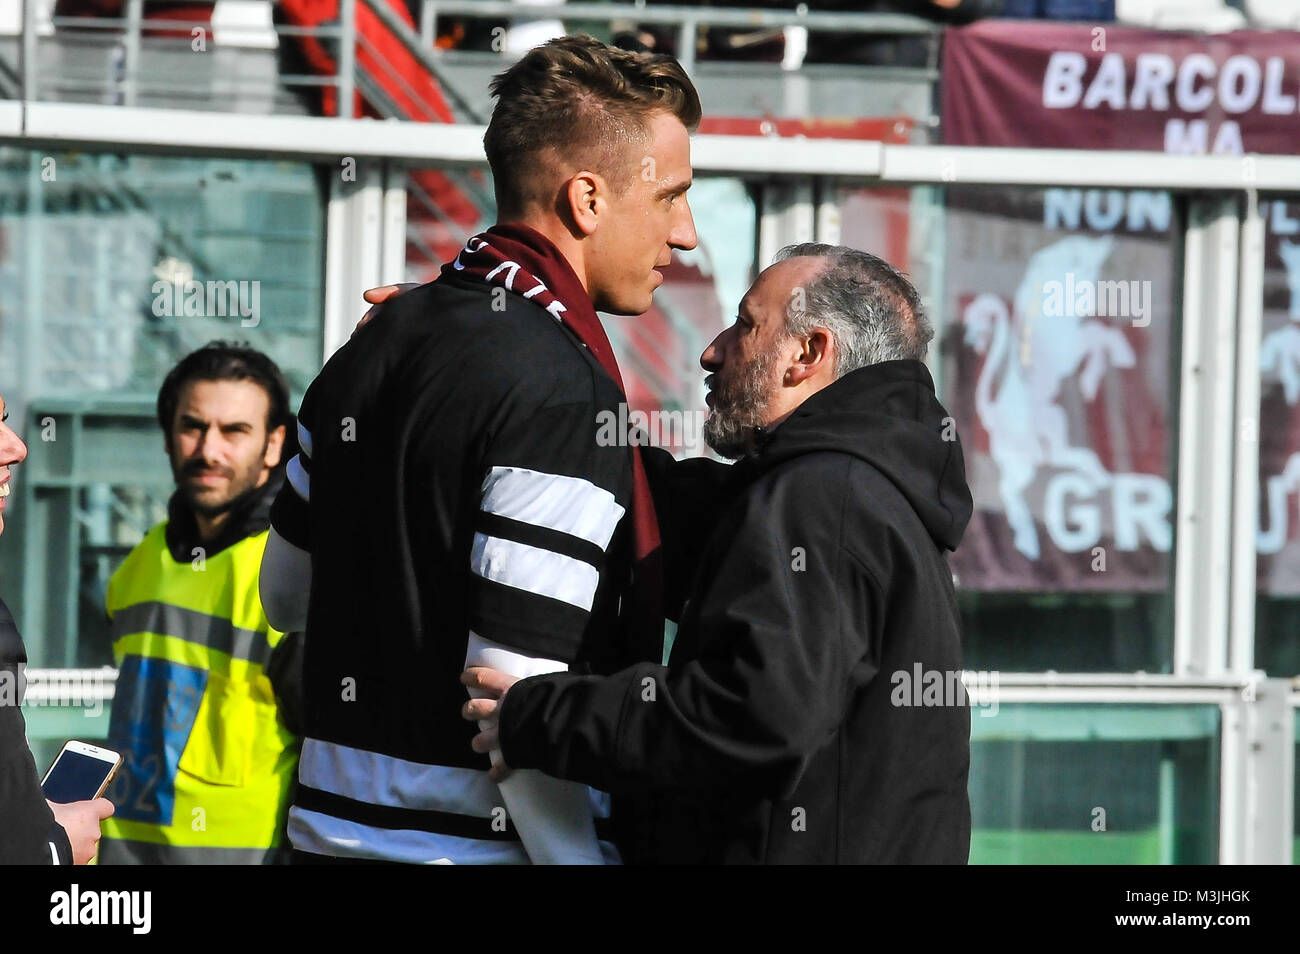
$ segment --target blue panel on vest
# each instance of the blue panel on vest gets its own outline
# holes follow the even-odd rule
[[[116,806],[116,818],[170,826],[173,818],[177,767],[192,730],[207,683],[208,671],[158,659],[131,655],[124,658],[118,677],[110,719],[109,746],[122,754],[124,761],[108,794]]]

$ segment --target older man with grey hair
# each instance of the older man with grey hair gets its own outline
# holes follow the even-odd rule
[[[669,567],[677,571],[681,589],[680,625],[666,666],[648,662],[606,677],[561,672],[516,681],[491,669],[469,669],[463,680],[491,695],[466,704],[464,715],[490,724],[473,743],[480,752],[501,746],[504,763],[577,780],[636,800],[634,861],[670,863],[965,863],[969,847],[969,712],[959,678],[962,666],[958,610],[944,551],[956,548],[972,510],[960,445],[923,361],[932,332],[915,289],[897,270],[875,256],[847,248],[805,243],[785,249],[744,296],[735,321],[701,355],[709,389],[706,440],[735,466],[656,458],[655,490]]]

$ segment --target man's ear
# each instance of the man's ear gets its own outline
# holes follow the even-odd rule
[[[280,463],[286,435],[286,427],[282,425],[273,430],[268,436],[266,452],[264,458],[264,464],[267,468],[274,469]]]
[[[820,326],[815,326],[805,338],[796,339],[798,348],[791,365],[785,373],[785,383],[789,386],[794,386],[818,375],[828,373],[833,369],[834,355],[834,340],[829,330]]]
[[[599,216],[603,211],[605,182],[598,174],[583,169],[567,180],[564,187],[563,196],[571,221],[581,237],[589,236],[596,230]]]

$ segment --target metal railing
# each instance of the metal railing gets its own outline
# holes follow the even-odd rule
[[[147,55],[170,52],[204,56],[209,43],[215,43],[215,28],[194,21],[145,16],[143,0],[126,0],[121,17],[54,16],[50,20],[54,35],[88,47],[109,51],[111,75],[105,76],[93,64],[64,64],[56,76],[41,75],[39,48],[43,40],[38,27],[35,0],[24,0],[21,51],[21,98],[30,101],[61,98],[60,93],[99,93],[116,105],[137,106],[142,83],[149,77],[144,68]],[[270,28],[279,44],[289,39],[310,38],[338,51],[337,69],[331,75],[276,71],[276,82],[285,89],[336,88],[341,102],[349,102],[354,85],[356,36],[354,11],[357,0],[340,0],[340,22],[309,27],[273,22]],[[205,81],[171,72],[156,77],[158,86],[174,94],[205,90]],[[224,89],[249,88],[259,92],[266,89],[265,77],[243,78],[233,71],[220,77]],[[241,34],[265,34],[265,27],[229,24],[220,28],[227,38]],[[243,44],[227,42],[227,47],[238,48]],[[273,8],[279,0],[265,0]],[[192,44],[201,41],[198,50]]]
[[[795,27],[811,31],[893,36],[937,36],[943,28],[929,20],[901,14],[808,12],[802,5],[794,11],[677,6],[648,7],[621,3],[585,3],[526,6],[505,0],[428,0],[421,5],[419,31],[410,27],[384,0],[340,0],[338,21],[309,27],[273,21],[269,27],[279,43],[308,37],[337,52],[334,74],[277,73],[278,82],[286,88],[335,88],[341,103],[349,103],[357,86],[357,47],[366,40],[357,30],[356,3],[363,2],[409,54],[439,84],[442,91],[471,122],[482,122],[471,103],[447,80],[434,47],[439,16],[520,21],[555,18],[613,23],[628,21],[675,27],[678,36],[677,53],[688,73],[695,69],[699,29],[713,27],[772,29]],[[191,46],[191,31],[202,29],[204,44],[212,40],[212,28],[192,21],[146,16],[144,0],[126,0],[121,17],[53,17],[50,21],[56,35],[73,36],[86,44],[112,47],[111,77],[96,77],[89,69],[52,77],[41,76],[36,0],[24,0],[20,53],[21,99],[39,100],[41,90],[93,92],[95,79],[108,88],[115,105],[137,105],[146,53],[159,49],[185,50]],[[182,91],[198,89],[202,83],[171,73],[166,78],[166,87]],[[249,31],[265,32],[266,27],[230,25],[220,28],[227,37]],[[936,43],[924,73],[934,73]],[[148,35],[162,31],[183,34],[171,37]],[[222,77],[227,86],[238,81],[239,77]],[[274,7],[279,0],[265,0]]]
[[[648,6],[643,3],[553,3],[541,5],[521,5],[505,0],[424,0],[421,7],[420,34],[427,46],[432,46],[437,33],[437,19],[443,15],[480,19],[547,20],[591,20],[612,24],[620,21],[673,27],[677,30],[676,56],[689,74],[695,71],[698,31],[703,27],[726,27],[751,30],[797,28],[815,32],[829,32],[871,35],[937,35],[943,28],[931,21],[907,14],[814,12],[801,3],[792,11],[691,6]]]
[[[283,88],[335,89],[338,101],[337,119],[350,119],[356,93],[383,119],[437,123],[443,122],[412,83],[357,26],[357,3],[363,3],[438,87],[462,117],[478,123],[483,119],[442,75],[434,53],[384,0],[340,0],[338,22],[309,27],[271,22],[277,43],[309,37],[335,54],[336,71],[329,76],[276,71],[276,82]],[[117,106],[136,107],[149,77],[144,65],[148,52],[169,51],[198,56],[193,44],[201,38],[205,52],[208,42],[215,40],[214,28],[191,21],[145,16],[144,0],[127,0],[121,17],[52,17],[51,27],[83,44],[109,51],[108,64],[84,66],[69,63],[52,76],[40,76],[35,2],[25,0],[19,97],[30,102],[88,94]],[[427,210],[460,242],[470,234],[442,213],[433,198],[412,178],[406,186],[420,208]],[[214,77],[186,76],[174,70],[154,78],[170,92],[181,95],[204,91]],[[495,213],[492,198],[466,176],[448,173],[484,219]],[[358,53],[365,53],[374,66],[372,75],[358,67]],[[244,86],[266,90],[267,76],[257,76]],[[224,89],[238,84],[239,77],[221,77]],[[145,36],[152,31],[177,32],[179,36]],[[263,26],[247,26],[243,30],[265,31]],[[222,27],[228,36],[233,28]],[[410,238],[421,245],[417,234]]]

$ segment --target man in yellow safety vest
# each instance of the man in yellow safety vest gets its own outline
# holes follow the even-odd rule
[[[300,703],[301,634],[283,634],[269,627],[258,594],[259,569],[268,534],[270,506],[282,481],[287,429],[292,426],[288,390],[278,367],[266,356],[245,346],[214,342],[184,358],[167,376],[158,396],[158,416],[177,488],[169,503],[168,519],[151,529],[109,581],[107,598],[118,677],[111,715],[109,745],[125,757],[109,796],[118,809],[101,838],[100,863],[274,863],[286,858],[285,822],[299,752],[296,730]]]

